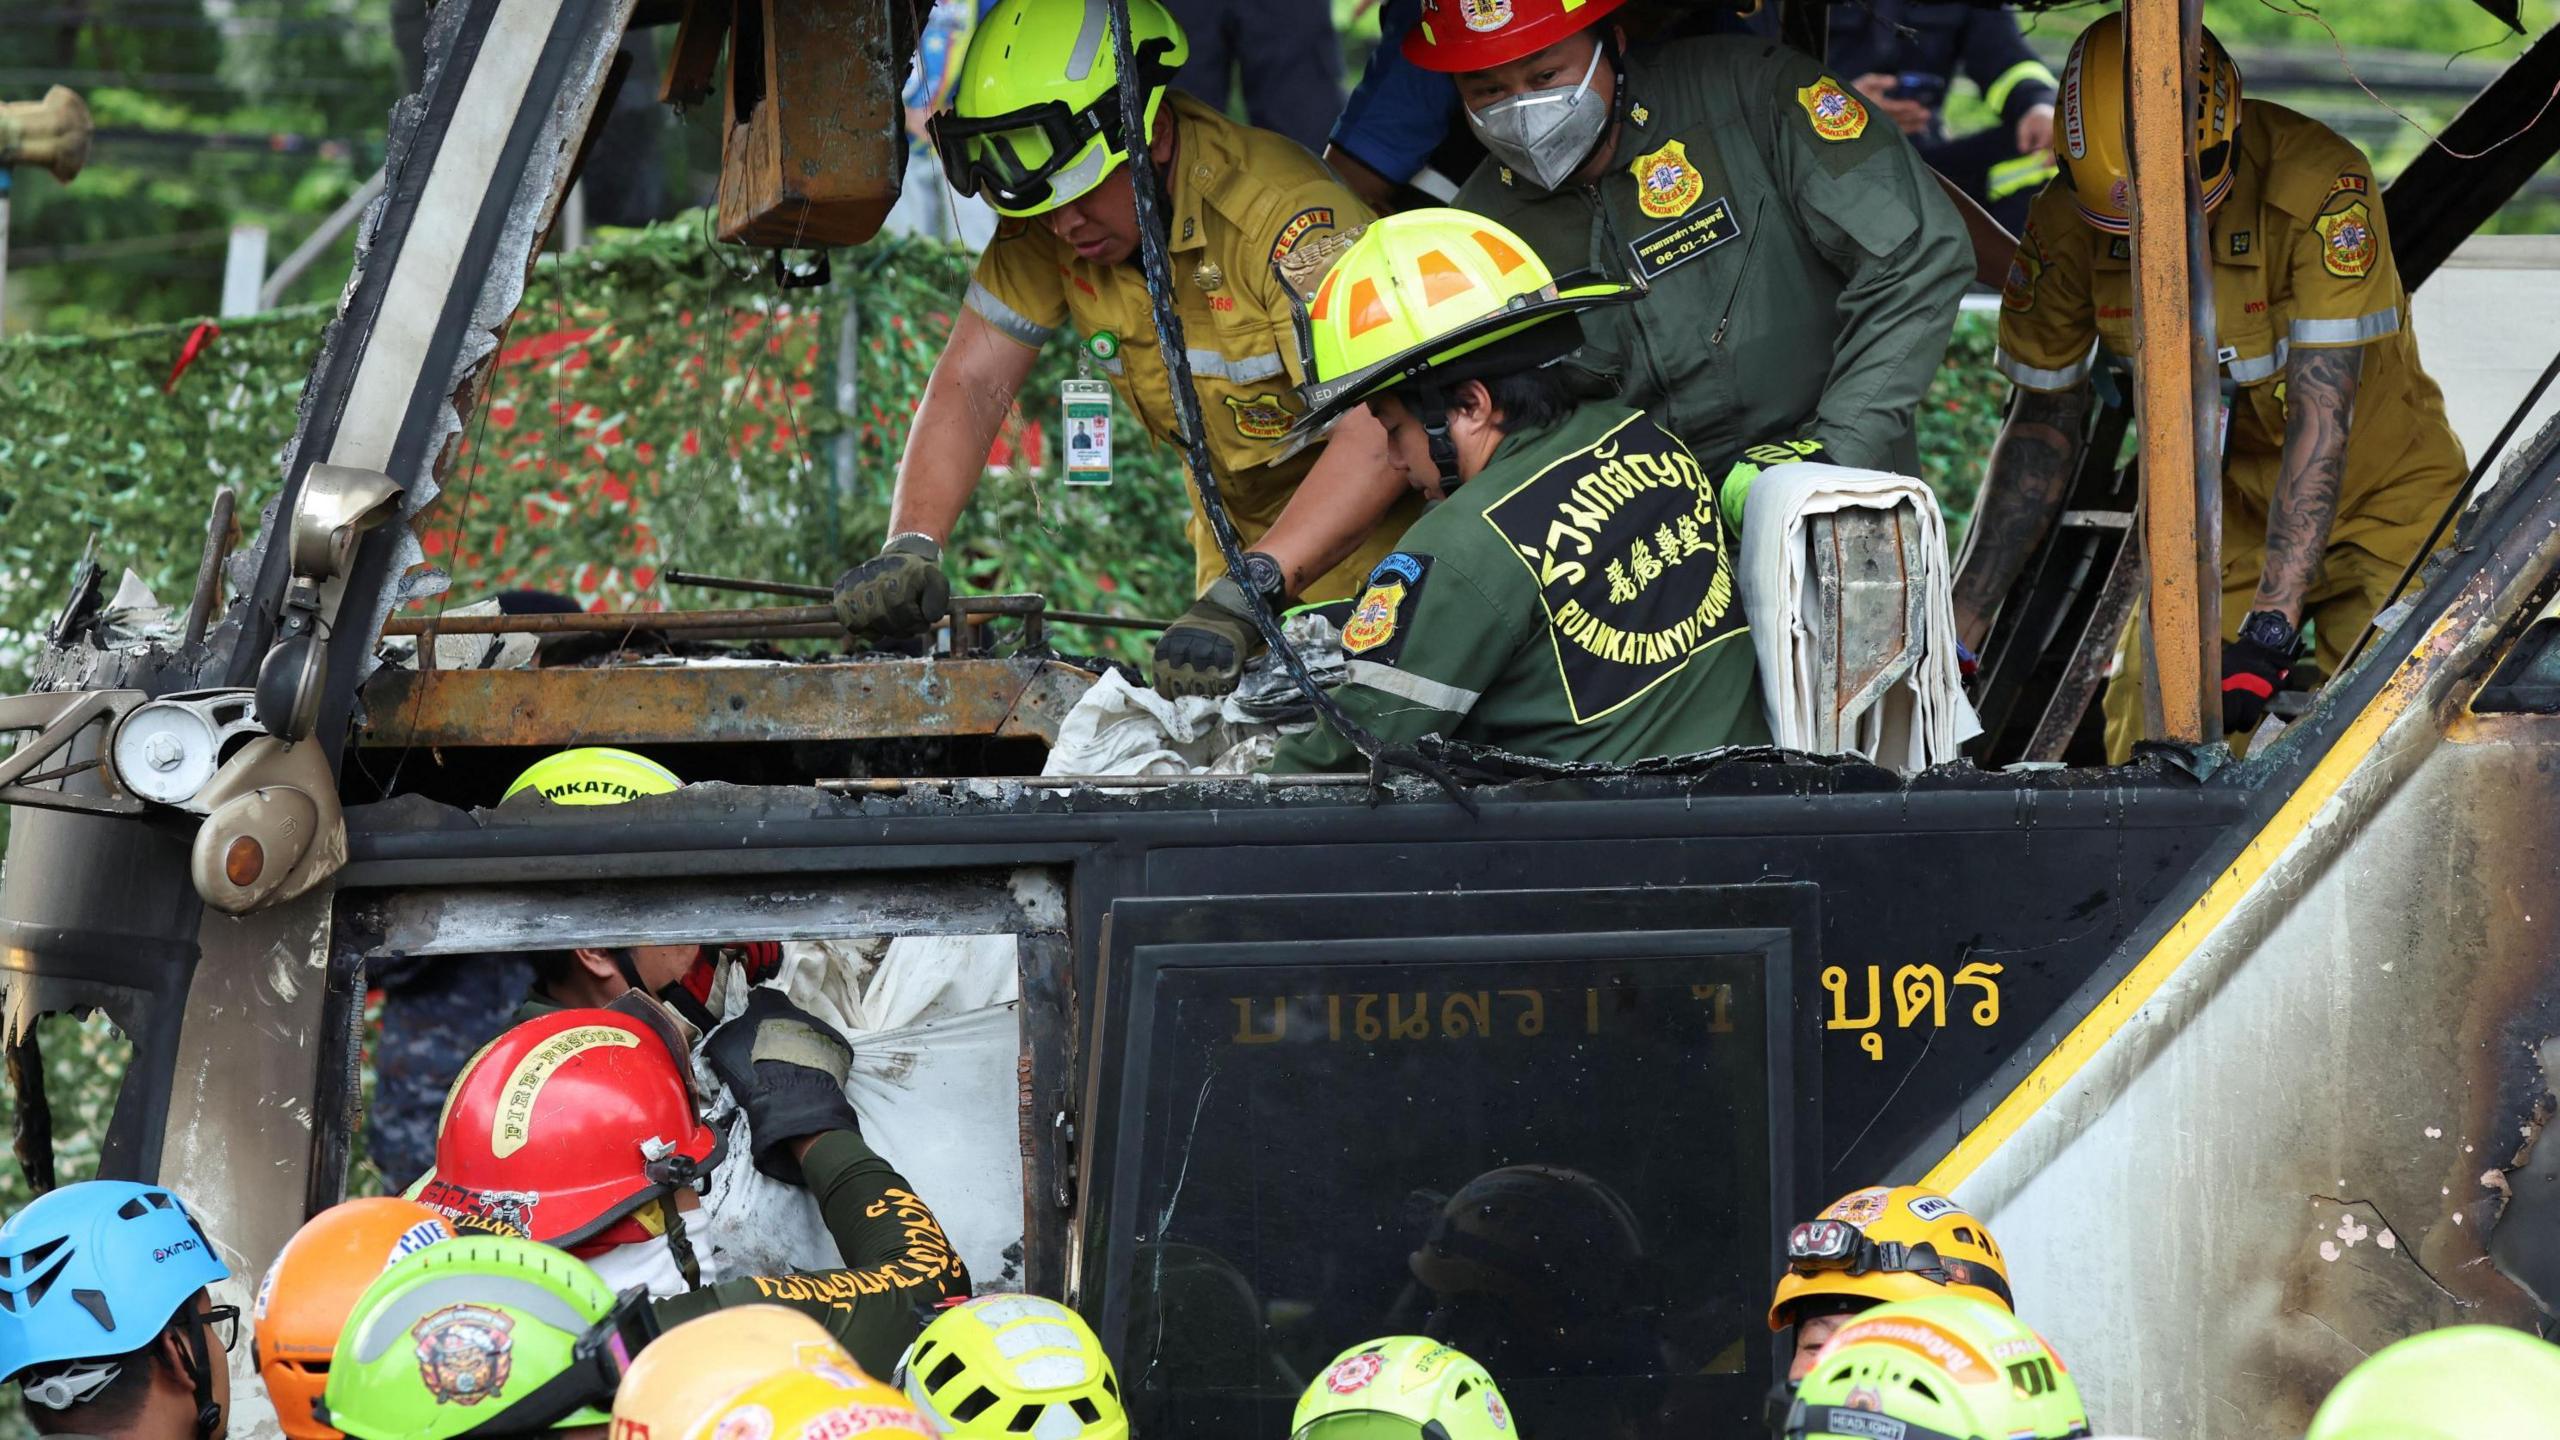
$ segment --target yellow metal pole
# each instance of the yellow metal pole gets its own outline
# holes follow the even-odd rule
[[[2149,590],[2146,639],[2157,705],[2150,731],[2153,737],[2190,743],[2219,738],[2219,481],[2221,434],[2212,287],[2205,216],[2188,121],[2197,106],[2195,57],[2201,44],[2200,0],[2126,0],[2126,53],[2136,336],[2137,408]]]

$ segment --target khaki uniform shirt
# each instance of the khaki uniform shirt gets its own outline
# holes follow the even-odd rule
[[[2234,187],[2210,219],[2217,340],[2224,377],[2234,386],[2225,444],[2226,570],[2243,565],[2254,575],[2285,442],[2287,356],[2295,349],[2356,346],[2364,350],[2330,552],[2352,545],[2385,563],[2392,576],[2409,560],[2468,471],[2462,449],[2446,421],[2439,389],[2419,365],[2407,294],[2396,272],[2381,200],[2365,155],[2325,126],[2281,106],[2252,99],[2243,114]],[[2087,381],[2098,344],[2119,356],[2134,355],[2133,280],[2128,240],[2101,232],[2080,219],[2071,189],[2057,181],[2036,198],[2004,291],[1998,366],[2013,383],[2030,390],[2063,391]]]
[[[1304,409],[1294,388],[1304,379],[1289,294],[1273,266],[1301,242],[1375,218],[1314,156],[1282,136],[1234,123],[1178,91],[1168,100],[1179,119],[1179,147],[1170,170],[1170,260],[1210,457],[1230,514],[1248,546],[1270,527],[1314,463],[1322,445],[1294,445],[1285,434]],[[1128,412],[1158,441],[1180,443],[1170,386],[1141,266],[1089,263],[1036,220],[1006,222],[979,259],[964,303],[1002,333],[1038,348],[1060,323],[1072,322]],[[1308,601],[1345,600],[1419,513],[1419,500],[1402,500],[1350,559],[1306,588]],[[1194,491],[1190,526],[1199,589],[1226,572]]]

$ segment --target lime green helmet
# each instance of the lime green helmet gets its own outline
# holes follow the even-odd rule
[[[1042,214],[1084,196],[1126,161],[1130,136],[1120,114],[1117,65],[1106,0],[1001,0],[975,27],[947,108],[929,119],[928,128],[950,184],[962,194],[981,194],[999,213],[1020,218]],[[1145,97],[1141,139],[1151,133],[1170,80],[1188,57],[1188,39],[1160,0],[1127,0],[1140,90]]]
[[[1540,364],[1580,345],[1579,327],[1551,327],[1540,336],[1552,342],[1529,351],[1494,352],[1492,347],[1546,321],[1604,304],[1634,300],[1641,292],[1585,274],[1559,279],[1520,235],[1485,216],[1454,209],[1430,208],[1401,212],[1368,224],[1328,269],[1298,321],[1309,378],[1300,391],[1309,408],[1294,429],[1319,430],[1356,404],[1428,373],[1446,381]]]
[[[1041,1440],[1127,1440],[1130,1428],[1112,1365],[1093,1331],[1078,1314],[1053,1300],[1022,1294],[989,1294],[946,1308],[921,1330],[893,1372],[893,1383],[952,1440],[1026,1436]]]
[[[2328,1396],[2311,1423],[2307,1440],[2466,1440],[2547,1433],[2560,1409],[2560,1348],[2524,1333],[2496,1326],[2470,1325],[2440,1329],[2395,1342],[2356,1365]]]
[[[2004,1309],[1967,1297],[1952,1295],[1886,1304],[1860,1313],[1836,1331],[1797,1390],[1784,1432],[1790,1440],[1803,1436],[1876,1440],[1889,1432],[1899,1440],[2070,1440],[2091,1434],[2078,1388],[2060,1359],[2043,1338]]]
[[[666,767],[633,752],[607,747],[578,747],[548,756],[522,772],[501,797],[508,800],[526,789],[536,789],[553,804],[580,805],[616,804],[642,796],[669,793],[682,787],[684,782]]]
[[[588,1265],[562,1250],[522,1239],[477,1236],[434,1245],[393,1265],[365,1288],[336,1343],[319,1418],[357,1440],[448,1440],[507,1416],[509,1432],[531,1427],[509,1412],[534,1397],[534,1410],[560,1412],[545,1428],[609,1424],[610,1380],[596,1394],[579,1396],[551,1383],[578,1365],[579,1340],[614,1312],[616,1295]]]
[[[1291,1440],[1515,1440],[1512,1416],[1490,1374],[1476,1360],[1436,1340],[1418,1336],[1392,1336],[1369,1341],[1342,1352],[1303,1393],[1293,1414]]]

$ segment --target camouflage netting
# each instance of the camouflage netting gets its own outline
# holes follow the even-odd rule
[[[967,278],[967,256],[929,241],[884,241],[837,257],[832,288],[780,294],[747,255],[707,245],[697,221],[660,226],[539,266],[501,352],[499,371],[420,536],[430,562],[453,573],[453,602],[516,586],[560,590],[595,608],[725,608],[750,598],[662,585],[663,567],[823,583],[878,545],[907,424]],[[165,602],[183,603],[213,489],[232,483],[251,517],[271,493],[323,317],[306,309],[223,323],[217,333],[172,326],[97,340],[20,340],[0,352],[0,682],[15,682],[60,600],[71,567],[94,530],[106,565],[135,569]],[[1057,480],[1052,396],[1074,362],[1063,338],[1047,353],[992,453],[986,480],[954,546],[966,589],[1045,591],[1059,607],[1171,616],[1187,603],[1190,572],[1176,457],[1168,448],[1126,444],[1116,484],[1070,490]],[[836,406],[848,304],[855,374],[849,414]],[[1109,636],[1070,634],[1067,643],[1103,649]]]

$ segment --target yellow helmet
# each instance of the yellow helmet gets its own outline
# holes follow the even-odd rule
[[[2063,182],[2073,190],[2081,217],[2095,228],[2117,235],[2130,232],[2130,172],[2123,18],[2112,12],[2092,23],[2075,41],[2063,71],[2055,130]],[[2207,211],[2217,207],[2233,185],[2237,158],[2235,138],[2241,115],[2241,75],[2235,63],[2209,29],[2204,31],[2196,59],[2198,94],[2192,139]]]
[[[949,182],[958,193],[982,195],[997,212],[1018,218],[1046,213],[1090,191],[1126,161],[1129,138],[1121,119],[1116,58],[1105,0],[1002,0],[975,26],[947,109],[931,117],[927,125]],[[1129,0],[1132,44],[1144,106],[1142,133],[1151,135],[1167,86],[1188,57],[1187,38],[1161,0]]]
[[[1113,1368],[1093,1330],[1074,1311],[1048,1299],[1018,1293],[976,1297],[944,1310],[925,1327],[899,1362],[894,1379],[911,1401],[952,1437],[1006,1437],[1030,1434],[1041,1440],[1127,1440],[1130,1429]]]
[[[1342,1352],[1302,1394],[1292,1416],[1292,1440],[1359,1440],[1363,1437],[1410,1436],[1418,1440],[1506,1440],[1516,1433],[1510,1412],[1485,1366],[1444,1343],[1421,1336],[1390,1336],[1358,1344]]]
[[[941,1440],[941,1432],[896,1390],[861,1373],[858,1369],[820,1361],[788,1369],[755,1383],[699,1418],[682,1440],[844,1440],[858,1435],[864,1440]],[[625,1433],[617,1415],[615,1434]]]
[[[1953,1294],[2014,1310],[2008,1275],[1998,1246],[1982,1223],[1945,1195],[1916,1186],[1872,1187],[1855,1190],[1824,1209],[1815,1220],[1796,1226],[1788,1238],[1788,1273],[1781,1279],[1766,1320],[1773,1332],[1795,1323],[1820,1300],[1833,1300],[1842,1309]]]
[[[646,795],[667,794],[682,787],[683,781],[663,765],[632,752],[608,747],[581,747],[553,754],[529,767],[509,786],[501,800],[508,799],[529,788],[538,790],[549,803],[569,805],[615,804]]]
[[[752,1304],[716,1311],[673,1327],[634,1358],[615,1393],[612,1410],[613,1440],[674,1440],[744,1390],[778,1374],[827,1365],[850,1375],[861,1376],[861,1368],[822,1325],[802,1312],[778,1305]]]
[[[1425,208],[1391,215],[1369,224],[1332,264],[1298,320],[1308,379],[1300,391],[1309,408],[1294,428],[1303,432],[1323,427],[1354,405],[1431,371],[1446,379],[1466,378],[1451,366],[1537,324],[1600,305],[1637,299],[1641,291],[1579,275],[1564,285],[1521,236],[1487,217],[1453,209]],[[1538,354],[1489,357],[1511,362],[1471,368],[1479,375],[1540,364],[1580,345],[1579,327],[1565,327]]]

